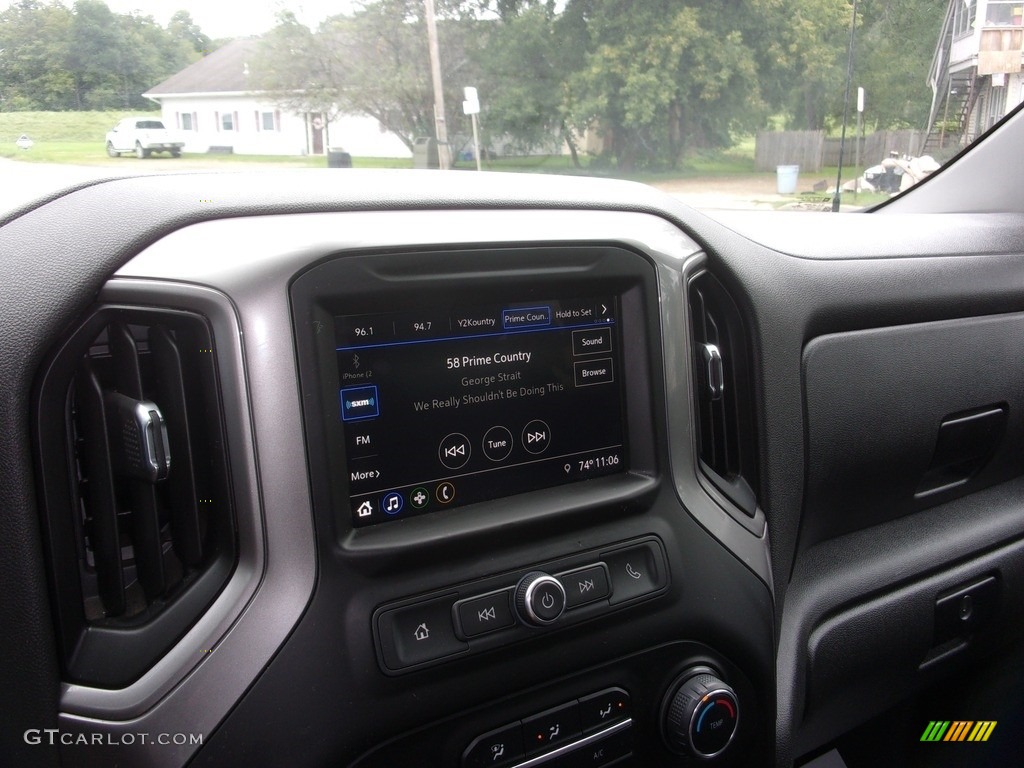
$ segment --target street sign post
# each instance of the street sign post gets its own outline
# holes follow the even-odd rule
[[[463,112],[471,117],[474,145],[474,153],[476,160],[477,170],[482,171],[481,163],[478,131],[477,116],[480,111],[480,107],[478,93],[476,87],[464,87]]]
[[[857,122],[855,164],[857,174],[855,184],[855,196],[860,192],[860,180],[863,174],[861,167],[860,160],[861,143],[863,142],[863,127],[862,122],[865,99],[864,101],[865,92],[863,87],[858,87],[857,94]]]

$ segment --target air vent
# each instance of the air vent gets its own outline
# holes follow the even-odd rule
[[[225,583],[235,562],[235,534],[213,340],[205,319],[191,313],[138,308],[99,307],[71,337],[48,364],[38,392],[36,418],[41,494],[57,628],[63,652],[65,677],[72,682],[103,687],[123,687],[140,676],[195,623]]]
[[[730,295],[711,273],[704,271],[693,277],[688,286],[692,321],[695,381],[694,386],[700,470],[713,485],[747,515],[754,517],[757,503],[757,445],[753,407],[750,354],[746,333],[739,310]]]

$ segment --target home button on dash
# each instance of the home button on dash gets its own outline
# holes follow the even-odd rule
[[[465,651],[469,646],[456,637],[451,615],[454,598],[449,597],[418,603],[413,605],[383,612],[378,618],[379,634],[384,661],[389,669],[400,669]]]

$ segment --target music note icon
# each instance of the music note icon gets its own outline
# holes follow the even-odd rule
[[[404,500],[402,495],[396,492],[392,492],[385,495],[382,502],[382,507],[385,512],[390,515],[395,515],[400,512],[404,505]]]

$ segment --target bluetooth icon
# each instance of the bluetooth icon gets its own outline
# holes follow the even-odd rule
[[[354,369],[358,370],[360,366],[360,360],[358,354],[354,354],[352,361],[352,365]]]

